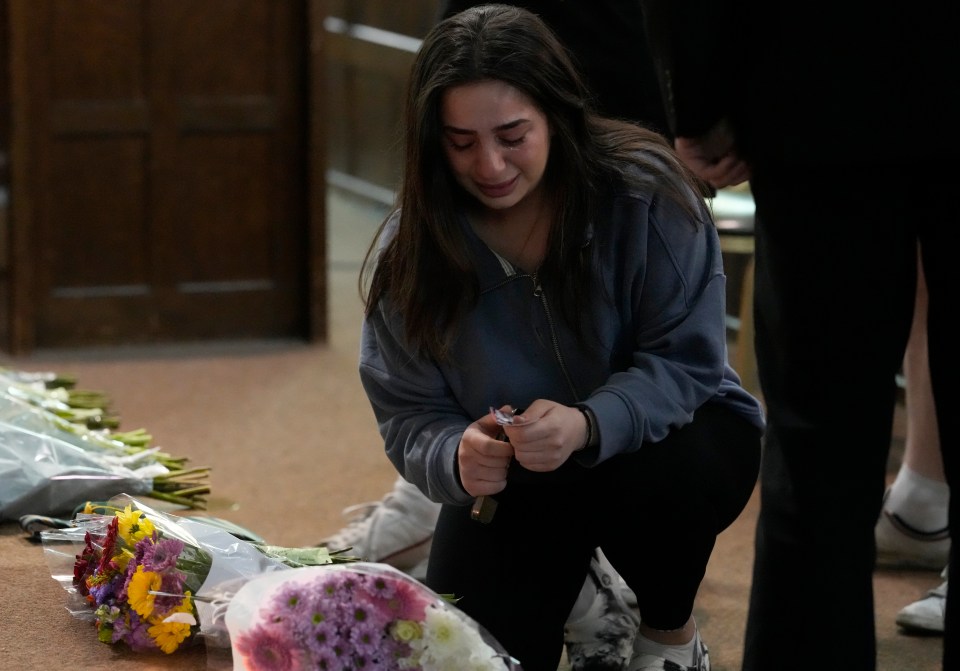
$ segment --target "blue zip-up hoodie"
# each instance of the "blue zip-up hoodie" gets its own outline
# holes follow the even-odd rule
[[[602,289],[583,318],[586,347],[580,345],[572,329],[558,318],[550,296],[545,294],[536,277],[515,268],[493,252],[475,235],[464,215],[460,222],[478,273],[481,293],[477,304],[462,320],[448,359],[441,363],[420,355],[408,345],[401,316],[383,298],[363,324],[359,367],[361,381],[372,405],[387,454],[399,473],[434,501],[462,505],[474,501],[459,480],[456,454],[465,428],[492,408],[508,404],[522,409],[539,398],[588,407],[596,417],[600,446],[576,452],[571,458],[585,468],[664,438],[671,430],[691,422],[694,411],[709,400],[727,406],[762,430],[765,424],[760,403],[741,387],[739,377],[726,361],[725,286],[718,235],[712,225],[697,224],[673,202],[639,189],[617,189],[601,225],[589,225],[584,244],[593,245],[592,258],[600,270]],[[515,462],[507,481],[551,476],[525,470]],[[385,227],[380,244],[393,235],[399,218],[395,211]]]

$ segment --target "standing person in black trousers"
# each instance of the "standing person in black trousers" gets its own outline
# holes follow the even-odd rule
[[[845,3],[821,12],[807,4],[760,1],[645,0],[644,10],[668,103],[677,150],[700,176],[718,188],[749,178],[757,212],[755,309],[757,366],[768,413],[754,569],[743,670],[872,669],[877,665],[872,574],[875,558],[874,529],[882,503],[896,394],[895,382],[910,328],[916,278],[916,244],[920,240],[929,298],[928,330],[930,367],[947,482],[955,491],[960,481],[956,412],[945,405],[957,370],[957,348],[946,328],[951,312],[960,304],[952,231],[956,210],[959,107],[948,83],[957,81],[953,21],[943,10],[898,3]],[[957,599],[947,601],[943,668],[960,669],[960,616]],[[950,536],[958,537],[960,496],[950,502]],[[950,573],[957,574],[957,554],[953,553]]]

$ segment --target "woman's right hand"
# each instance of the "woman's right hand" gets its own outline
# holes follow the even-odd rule
[[[696,138],[677,137],[674,142],[674,147],[679,157],[698,177],[717,189],[733,186],[748,181],[751,175],[749,166],[738,154],[734,135],[728,123],[724,119],[704,135]]]
[[[468,426],[461,439],[458,451],[458,462],[461,481],[465,490],[473,496],[493,495],[501,491],[506,487],[508,469],[513,457],[513,448],[509,443],[496,437],[502,435],[502,428],[497,423],[492,414],[487,414]]]

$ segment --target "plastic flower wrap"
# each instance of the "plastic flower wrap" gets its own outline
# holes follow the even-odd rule
[[[127,645],[137,652],[156,651],[171,653],[200,636],[213,645],[225,647],[230,644],[222,617],[235,591],[249,580],[266,573],[337,561],[325,548],[286,549],[246,542],[218,526],[193,518],[181,518],[161,513],[126,495],[112,500],[113,514],[78,514],[72,528],[41,533],[41,538],[51,573],[71,595],[68,609],[76,616],[94,620],[100,642]]]
[[[225,618],[231,642],[235,671],[277,671],[281,669],[361,669],[368,671],[407,669],[427,671],[498,671],[521,668],[483,628],[444,598],[407,575],[387,565],[359,562],[350,564],[300,569],[282,574],[267,574],[246,583],[233,597]]]
[[[25,514],[54,515],[68,514],[88,500],[103,500],[124,492],[149,496],[189,508],[204,508],[208,491],[209,468],[186,468],[186,459],[169,455],[150,445],[152,436],[142,429],[121,432],[115,430],[120,420],[108,410],[110,400],[102,393],[75,389],[75,380],[52,373],[29,373],[0,368],[0,482],[0,520],[13,520]]]

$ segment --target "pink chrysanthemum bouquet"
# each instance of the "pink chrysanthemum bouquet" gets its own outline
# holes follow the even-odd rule
[[[361,562],[327,567],[305,568],[283,574],[267,574],[249,582],[236,593],[225,618],[230,635],[235,669],[254,671],[277,671],[281,669],[363,669],[367,671],[414,669],[425,671],[501,671],[521,668],[477,623],[456,608],[451,602],[405,574],[387,565]]]

